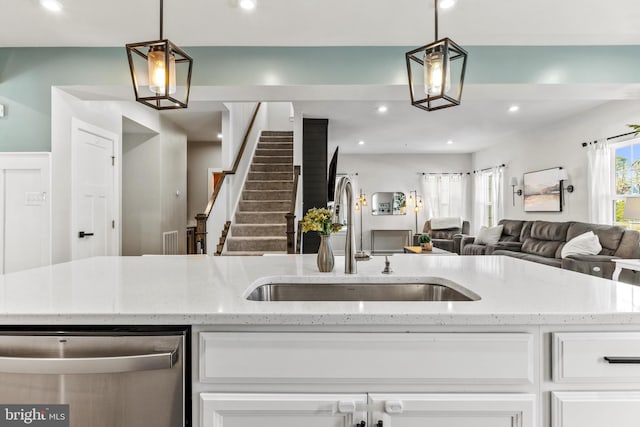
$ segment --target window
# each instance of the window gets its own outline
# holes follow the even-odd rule
[[[613,167],[615,191],[613,199],[614,215],[614,225],[629,226],[629,221],[623,216],[625,201],[627,197],[640,196],[640,142],[637,138],[612,147],[614,154],[614,167]],[[640,228],[640,224],[637,224],[635,228]]]

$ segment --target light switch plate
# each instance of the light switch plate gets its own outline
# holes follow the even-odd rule
[[[25,205],[32,206],[43,205],[45,202],[46,197],[46,193],[40,192],[26,192],[25,195]]]

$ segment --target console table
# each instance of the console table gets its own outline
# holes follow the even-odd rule
[[[403,253],[404,247],[410,245],[413,230],[407,229],[371,229],[371,253],[374,254],[397,253]]]

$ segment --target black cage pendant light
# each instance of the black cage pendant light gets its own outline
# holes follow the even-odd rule
[[[190,89],[193,59],[167,39],[163,39],[163,0],[160,0],[160,40],[127,44],[126,48],[135,96],[137,101],[158,110],[187,108]]]
[[[418,48],[406,53],[406,60],[411,100],[413,106],[429,111],[455,106],[460,104],[466,68],[467,52],[449,38],[438,39],[438,0],[434,0],[435,10],[435,42]]]

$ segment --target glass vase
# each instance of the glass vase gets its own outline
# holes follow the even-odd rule
[[[319,234],[321,239],[317,257],[317,265],[320,272],[332,272],[334,265],[334,257],[330,241],[330,235]]]

